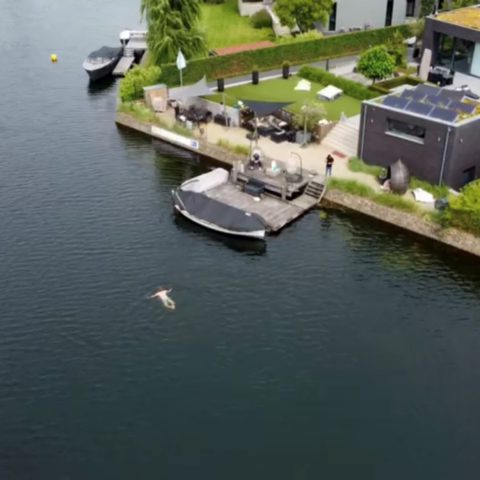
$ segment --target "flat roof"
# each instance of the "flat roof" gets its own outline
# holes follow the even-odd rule
[[[476,6],[471,6],[457,9],[440,13],[435,16],[432,16],[431,18],[444,22],[456,25],[462,27],[476,30],[480,30],[480,5],[474,5]]]
[[[413,88],[406,89],[399,94],[394,93],[364,102],[370,105],[396,111],[405,114],[431,121],[452,125],[458,125],[467,121],[480,118],[480,102],[466,96],[464,92],[446,89],[426,84],[421,84]]]

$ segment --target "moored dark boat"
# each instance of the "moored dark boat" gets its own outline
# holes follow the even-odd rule
[[[265,221],[258,215],[229,205],[209,197],[205,192],[229,181],[229,172],[221,168],[216,169],[185,182],[179,187],[171,192],[175,210],[188,219],[206,228],[230,235],[254,238],[264,238],[266,231]]]
[[[110,75],[119,61],[123,54],[123,47],[110,47],[104,46],[99,49],[90,53],[83,63],[83,67],[89,76],[91,81],[95,81]]]

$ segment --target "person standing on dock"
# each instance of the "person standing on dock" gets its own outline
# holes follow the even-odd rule
[[[333,156],[331,154],[328,154],[327,158],[326,156],[326,165],[325,176],[327,177],[332,175],[332,171],[334,160]]]

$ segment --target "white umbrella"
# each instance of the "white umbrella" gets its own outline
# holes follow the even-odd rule
[[[179,50],[176,61],[176,64],[177,68],[180,72],[180,83],[182,87],[183,85],[182,71],[185,67],[186,69],[186,60],[181,50]]]
[[[307,80],[303,79],[299,81],[295,87],[294,90],[299,91],[310,91],[311,89],[311,82],[310,82]]]

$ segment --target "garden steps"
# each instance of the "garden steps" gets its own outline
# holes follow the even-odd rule
[[[327,135],[323,140],[322,144],[342,153],[349,157],[357,156],[357,149],[359,133],[359,127],[349,122],[339,122]]]

